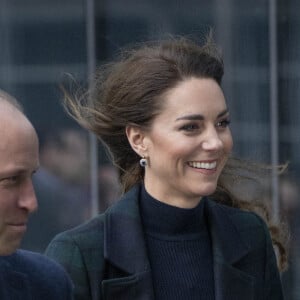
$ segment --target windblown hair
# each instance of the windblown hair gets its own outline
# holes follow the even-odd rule
[[[141,47],[124,52],[117,61],[99,68],[88,92],[72,97],[65,93],[64,105],[69,114],[85,128],[95,133],[98,138],[105,144],[111,156],[113,162],[120,171],[120,180],[124,192],[128,191],[135,184],[142,181],[144,176],[144,170],[139,165],[139,156],[132,149],[127,139],[125,130],[127,125],[134,124],[146,130],[150,127],[153,119],[163,108],[165,94],[184,80],[192,77],[213,79],[221,86],[224,69],[222,56],[210,36],[202,46],[188,39],[182,38],[175,38],[153,43],[145,44]],[[250,164],[241,160],[230,158],[220,177],[216,192],[212,195],[215,200],[238,208],[259,213],[265,220],[269,226],[274,245],[278,246],[279,252],[278,266],[284,270],[287,261],[285,235],[279,228],[272,224],[267,205],[257,195],[251,199],[242,198],[241,195],[250,195],[246,189],[258,190],[255,186],[260,185],[262,180],[266,179],[269,168],[264,166]],[[240,192],[235,190],[236,182],[240,188]]]

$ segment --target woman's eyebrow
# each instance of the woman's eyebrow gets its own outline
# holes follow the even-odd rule
[[[204,116],[200,114],[189,114],[191,115],[187,115],[177,118],[176,121],[185,120],[204,120]]]
[[[218,114],[218,118],[222,117],[228,114],[229,114],[229,110],[227,108]]]
[[[218,115],[217,117],[219,118],[229,113],[229,111],[230,110],[226,109],[219,114]]]
[[[203,120],[205,119],[203,115],[199,114],[189,114],[191,115],[187,115],[177,118],[176,121],[185,120]],[[229,110],[227,109],[225,109],[225,110],[218,114],[217,118],[219,118],[227,114],[228,112],[229,114]]]

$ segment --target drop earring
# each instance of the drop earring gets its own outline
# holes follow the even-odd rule
[[[139,162],[141,167],[145,168],[147,165],[147,159],[143,157],[144,158],[141,158]]]

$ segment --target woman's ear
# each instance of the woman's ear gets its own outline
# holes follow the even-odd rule
[[[145,154],[146,148],[144,142],[144,138],[145,136],[143,130],[139,127],[135,125],[127,125],[126,128],[126,132],[127,138],[132,148],[138,155],[142,157],[146,155]]]

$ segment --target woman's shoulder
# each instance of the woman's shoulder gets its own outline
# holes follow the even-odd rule
[[[75,245],[78,247],[84,247],[89,248],[94,246],[92,245],[99,245],[99,242],[103,240],[103,234],[104,222],[105,214],[99,214],[99,215],[75,227],[62,232],[56,235],[50,243],[48,247],[53,244],[58,245],[62,248],[64,248],[68,246]]]
[[[105,222],[109,216],[116,213],[125,214],[128,210],[128,195],[124,195],[118,200],[110,207],[105,211],[77,226],[62,232],[56,235],[54,239],[56,241],[69,241],[73,240],[79,243],[87,244],[91,240],[95,241],[99,241],[99,239],[103,239],[103,234]]]
[[[212,199],[208,199],[208,205],[213,213],[225,216],[231,221],[240,232],[247,231],[260,230],[264,232],[268,231],[267,226],[265,222],[261,216],[254,212],[244,209],[233,207],[226,204],[223,204]]]
[[[80,269],[84,270],[93,268],[93,266],[98,265],[99,267],[103,265],[104,249],[104,220],[104,215],[102,214],[74,228],[63,232],[55,236],[49,244],[45,252],[47,256],[53,259],[63,266],[70,273],[76,273]]]
[[[264,251],[267,242],[271,241],[269,232],[265,222],[264,222],[262,218],[253,212],[248,211],[226,205],[213,201],[208,201],[207,204],[208,221],[214,237],[220,241],[228,248],[232,247],[227,245],[227,241],[234,241],[235,246],[229,251],[235,252],[238,245],[237,241],[240,241],[240,245],[241,245],[250,251]]]
[[[86,249],[91,249],[103,245],[105,225],[107,219],[115,210],[119,211],[124,212],[121,203],[124,202],[120,199],[104,212],[100,213],[96,216],[92,218],[77,226],[62,232],[56,235],[52,240],[48,246],[46,252],[48,255],[50,247],[52,249],[72,250],[74,248],[80,248],[80,251],[84,251]],[[120,208],[114,208],[118,207]]]

